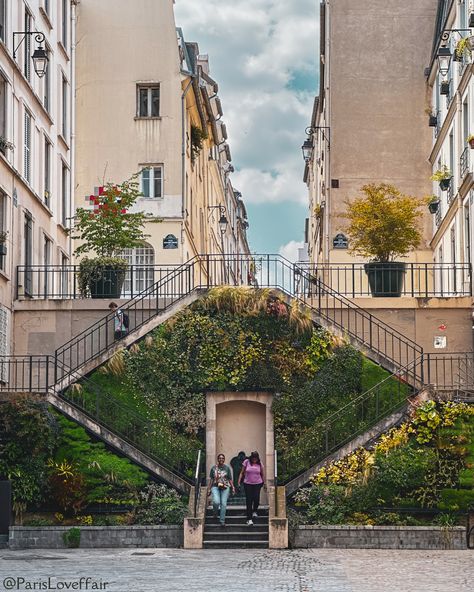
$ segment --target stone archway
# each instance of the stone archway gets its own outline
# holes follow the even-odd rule
[[[258,450],[266,470],[266,480],[269,485],[274,485],[274,433],[272,408],[273,394],[268,392],[229,392],[208,392],[206,399],[206,473],[208,477],[211,468],[216,461],[216,455],[221,452],[225,454],[227,463],[242,450],[248,454],[253,450]]]

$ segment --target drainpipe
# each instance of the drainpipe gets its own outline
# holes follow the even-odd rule
[[[70,116],[71,118],[70,127],[71,139],[70,137],[71,147],[70,178],[70,196],[69,213],[70,227],[74,225],[73,213],[75,213],[75,178],[76,128],[76,107],[75,103],[76,95],[76,32],[77,19],[76,8],[80,0],[72,0],[71,3],[71,102]],[[69,257],[72,257],[72,242],[71,233],[69,233]]]
[[[184,263],[184,248],[185,226],[185,202],[186,180],[186,104],[186,97],[193,83],[194,78],[197,76],[191,73],[187,73],[190,78],[188,83],[181,96],[182,134],[182,155],[181,169],[182,177],[181,181],[182,187],[181,212],[182,217],[181,244],[182,255],[181,262]]]
[[[329,133],[329,141],[327,153],[328,160],[327,167],[326,187],[327,195],[327,215],[325,216],[326,248],[326,262],[329,263],[330,245],[330,238],[329,234],[330,228],[330,222],[329,218],[331,210],[331,200],[332,196],[331,183],[331,167],[332,163],[331,154],[333,136],[332,131],[332,112],[331,108],[332,96],[330,85],[331,77],[331,57],[329,49],[329,41],[331,38],[331,4],[330,0],[326,0],[327,10],[326,9],[327,29],[325,42],[326,44],[325,52],[326,68],[326,72],[328,83],[325,87],[325,91],[327,103],[327,112],[326,125],[330,126]]]

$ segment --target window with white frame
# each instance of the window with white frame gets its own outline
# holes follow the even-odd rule
[[[47,207],[51,207],[51,154],[52,148],[49,140],[45,135],[44,144],[44,175],[43,184],[44,198],[44,202]]]
[[[23,56],[24,60],[23,73],[29,82],[31,78],[31,63],[30,65],[31,57],[31,35],[26,35],[24,42],[24,52]],[[24,27],[24,31],[28,32],[32,31],[32,16],[30,12],[25,8]]]
[[[6,38],[6,0],[0,0],[0,39],[5,42]]]
[[[142,246],[131,249],[122,250],[121,257],[127,260],[129,267],[125,279],[122,292],[122,297],[128,297],[139,293],[153,284],[155,280],[155,273],[154,269],[155,257],[155,252],[152,246],[144,242]]]
[[[8,349],[8,344],[9,342],[8,338],[9,314],[10,314],[8,310],[2,306],[0,306],[0,356],[6,356],[10,353]],[[8,365],[5,363],[0,363],[0,382],[6,383],[8,380]]]
[[[31,184],[31,164],[32,142],[32,117],[30,113],[25,109],[24,122],[24,168],[23,173],[26,180]]]
[[[42,79],[43,97],[43,105],[48,112],[50,111],[51,101],[50,92],[51,94],[50,68],[46,68],[45,74]],[[50,58],[50,52],[48,48],[46,48],[47,53]]]
[[[7,85],[6,81],[0,74],[0,136],[7,140],[6,116],[7,102],[7,95],[6,97]],[[0,151],[4,154],[6,153],[6,145],[3,143],[0,147]]]
[[[6,215],[6,195],[0,190],[0,233],[7,232]],[[5,262],[6,256],[0,256],[0,270],[5,271]]]
[[[62,17],[61,26],[61,41],[64,47],[67,48],[68,36],[68,0],[62,0],[61,5],[61,19]]]
[[[61,174],[61,221],[63,226],[67,227],[69,208],[69,193],[68,178],[69,172],[66,164],[62,161]]]
[[[144,118],[159,117],[160,113],[160,85],[137,85],[137,117]]]
[[[50,16],[50,0],[43,0],[43,6],[45,11],[48,16]]]
[[[162,165],[152,165],[141,170],[141,191],[144,198],[163,198],[163,169]]]
[[[65,141],[67,138],[67,119],[68,97],[68,83],[64,75],[62,77],[62,101],[61,99],[62,107],[62,112],[61,133]]]

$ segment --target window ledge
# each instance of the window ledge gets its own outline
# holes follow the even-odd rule
[[[62,134],[63,133],[58,133],[58,139],[60,139],[62,143],[67,150],[68,152],[70,149],[70,147],[67,141]]]
[[[57,44],[67,61],[70,61],[70,57],[66,48],[61,40],[58,40]]]
[[[9,275],[5,271],[0,268],[0,278],[2,278],[9,282],[11,279]]]
[[[39,11],[44,19],[49,29],[51,30],[54,28],[53,27],[50,16],[46,11],[44,7],[40,5],[39,10]]]
[[[135,116],[134,119],[136,121],[143,121],[156,120],[160,120],[163,118],[160,116],[149,117],[139,116]]]

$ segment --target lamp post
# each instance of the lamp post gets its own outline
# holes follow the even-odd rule
[[[36,43],[39,44],[31,56],[36,74],[40,79],[45,75],[48,65],[49,59],[47,51],[42,45],[45,41],[45,33],[29,31],[23,31],[21,32],[13,32],[13,58],[16,59],[18,50],[22,44],[29,35],[34,35]],[[15,46],[15,41],[16,37],[22,37],[16,45]]]
[[[449,72],[451,61],[451,59],[455,58],[456,52],[456,47],[453,54],[451,48],[449,44],[451,39],[454,34],[459,34],[458,42],[462,37],[462,33],[468,33],[470,38],[471,29],[445,29],[440,36],[440,45],[437,52],[437,56],[439,71],[443,78],[446,77]]]

